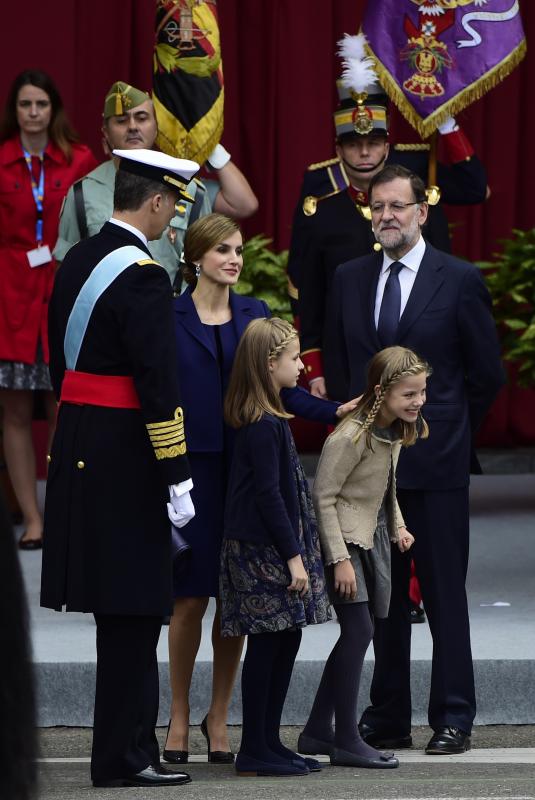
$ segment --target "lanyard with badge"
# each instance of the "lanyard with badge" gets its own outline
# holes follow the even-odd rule
[[[52,258],[49,246],[42,244],[43,236],[43,210],[44,188],[44,155],[43,151],[39,156],[40,162],[40,169],[39,182],[37,183],[34,176],[32,166],[32,154],[23,147],[23,153],[29,172],[31,183],[31,187],[36,209],[36,228],[35,235],[37,247],[31,250],[26,253],[30,267],[36,267],[50,262]]]

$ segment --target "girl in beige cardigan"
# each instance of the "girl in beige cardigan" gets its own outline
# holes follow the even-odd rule
[[[373,617],[387,617],[390,598],[390,540],[396,542],[402,553],[410,548],[414,539],[406,528],[396,499],[395,470],[401,446],[409,446],[428,435],[428,428],[420,413],[425,400],[426,380],[431,371],[429,365],[408,349],[394,346],[377,353],[369,364],[367,388],[355,410],[327,439],[320,458],[313,493],[330,594],[340,625],[340,636],[327,661],[310,716],[298,744],[299,751],[306,754],[329,753],[332,764],[373,768],[396,768],[399,762],[392,754],[383,753],[366,744],[359,735],[356,719],[356,706],[364,657],[373,635]]]

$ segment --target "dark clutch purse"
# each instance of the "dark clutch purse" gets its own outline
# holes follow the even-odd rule
[[[192,553],[190,544],[185,540],[180,531],[181,530],[171,523],[171,548],[172,552],[173,566],[175,573],[183,571],[191,559]]]

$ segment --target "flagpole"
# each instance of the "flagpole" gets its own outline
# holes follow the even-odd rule
[[[430,205],[436,205],[440,199],[440,190],[437,184],[437,157],[438,135],[438,131],[435,130],[429,138],[430,151],[429,152],[428,173],[427,190],[426,194]]]

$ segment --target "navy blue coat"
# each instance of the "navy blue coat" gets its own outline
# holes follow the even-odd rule
[[[174,315],[177,344],[177,372],[181,377],[181,390],[185,419],[186,441],[190,452],[221,452],[224,448],[224,426],[222,414],[223,401],[217,355],[213,341],[204,331],[189,289],[174,300]],[[281,394],[286,409],[292,414],[328,424],[336,422],[335,412],[338,405],[334,402],[320,401],[301,388],[284,390]],[[238,340],[253,319],[272,316],[265,301],[239,295],[230,291],[230,302],[232,317]]]
[[[283,559],[287,560],[299,554],[298,536],[299,532],[299,507],[289,445],[290,434],[286,420],[266,413],[262,419],[238,430],[236,437],[234,455],[229,480],[225,518],[224,537],[228,538],[274,545]]]
[[[468,486],[472,448],[472,435],[482,420],[504,379],[495,324],[492,316],[490,297],[479,270],[469,263],[435,249],[428,243],[407,304],[400,319],[396,343],[414,350],[431,364],[434,373],[428,381],[427,402],[422,412],[430,427],[430,437],[401,453],[397,473],[397,487],[407,489],[452,489]],[[332,308],[337,348],[340,354],[344,380],[350,397],[362,393],[365,387],[367,365],[374,354],[381,349],[374,320],[376,290],[383,257],[382,253],[346,262],[337,269],[334,279]]]

